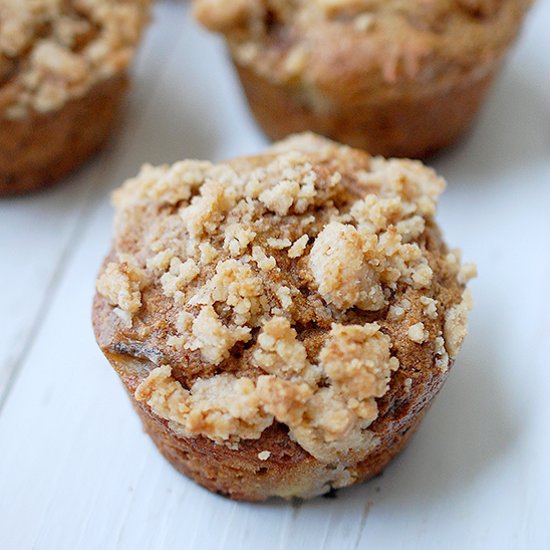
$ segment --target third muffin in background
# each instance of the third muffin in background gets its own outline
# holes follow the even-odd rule
[[[243,0],[232,2],[217,0],[195,0],[195,14],[204,25],[225,35],[252,109],[259,123],[270,137],[277,139],[296,131],[311,130],[376,154],[391,156],[425,157],[454,142],[469,127],[501,65],[506,52],[516,37],[531,0]]]

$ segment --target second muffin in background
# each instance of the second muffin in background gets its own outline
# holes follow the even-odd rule
[[[500,67],[505,54],[518,32],[531,0],[391,0],[241,0],[234,2],[218,0],[195,0],[195,14],[204,25],[225,35],[253,112],[266,133],[275,140],[294,132],[310,130],[376,154],[404,157],[425,157],[454,142],[468,129]]]
[[[128,86],[127,70],[149,16],[151,0],[0,0],[0,196],[25,192],[43,187],[57,180],[79,166],[101,147],[110,134],[119,106]]]

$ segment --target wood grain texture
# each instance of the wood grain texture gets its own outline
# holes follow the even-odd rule
[[[89,321],[95,274],[109,245],[112,215],[108,195],[110,190],[137,171],[142,161],[171,162],[183,157],[220,158],[260,150],[265,142],[250,119],[220,40],[197,28],[180,2],[161,2],[135,71],[136,80],[121,130],[109,150],[70,182],[40,195],[0,202],[0,391],[6,396],[0,414],[0,546],[1,550],[150,549],[350,549],[359,548],[428,549],[550,549],[547,497],[550,491],[548,424],[550,420],[550,307],[550,58],[550,0],[540,0],[529,20],[529,25],[471,136],[433,164],[451,183],[441,205],[439,220],[449,242],[461,245],[467,260],[477,260],[481,277],[472,285],[477,305],[472,317],[471,334],[448,382],[407,451],[378,478],[365,485],[340,492],[336,498],[299,503],[271,502],[259,505],[233,502],[206,492],[175,472],[160,456],[143,432],[118,380],[95,346]]]

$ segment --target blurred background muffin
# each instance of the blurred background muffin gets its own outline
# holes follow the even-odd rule
[[[275,140],[295,131],[311,130],[376,154],[388,156],[425,157],[454,142],[469,127],[500,67],[506,52],[516,37],[531,0],[240,0],[229,2],[220,0],[195,0],[195,15],[206,27],[225,35],[252,110],[265,132]]]
[[[150,0],[0,0],[0,195],[15,194],[39,188],[57,180],[87,160],[105,141],[113,127],[117,111],[128,85],[127,70],[149,16]]]

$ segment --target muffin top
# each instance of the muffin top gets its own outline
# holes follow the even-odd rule
[[[195,15],[206,26],[227,36],[235,61],[276,82],[293,83],[298,80],[313,84],[327,92],[353,89],[359,77],[362,82],[360,93],[386,90],[398,83],[400,93],[407,93],[409,87],[418,87],[427,82],[444,86],[448,80],[472,74],[482,76],[500,59],[503,49],[513,40],[525,12],[532,0],[241,0],[231,2],[221,0],[195,0]]]
[[[0,0],[0,110],[7,118],[18,118],[26,116],[29,111],[46,112],[58,109],[71,99],[82,96],[96,83],[118,74],[128,66],[140,37],[142,29],[148,18],[150,0]]]
[[[412,385],[414,380],[400,376],[401,364],[415,371],[445,372],[456,355],[466,333],[466,317],[471,300],[464,284],[475,273],[471,264],[461,267],[458,253],[446,250],[433,218],[444,181],[418,161],[380,159],[310,134],[301,134],[274,145],[265,154],[219,163],[185,161],[169,166],[144,166],[140,174],[114,193],[116,213],[114,246],[98,277],[95,324],[99,344],[106,353],[144,358],[151,367],[140,379],[135,395],[185,437],[200,435],[234,447],[243,439],[257,439],[274,421],[287,425],[290,437],[317,459],[328,462],[343,456],[364,457],[374,436],[367,429],[379,415],[377,400],[384,396],[391,384]]]

